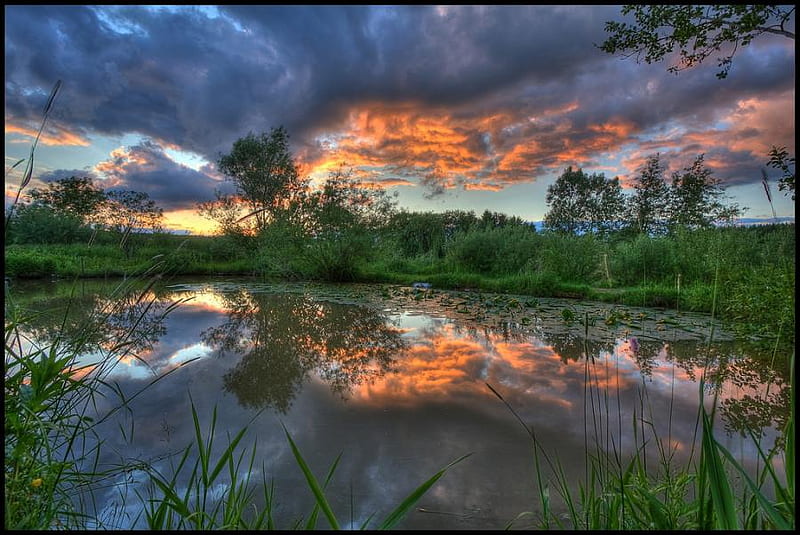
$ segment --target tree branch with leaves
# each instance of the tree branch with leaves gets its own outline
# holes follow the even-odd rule
[[[717,77],[721,79],[727,77],[731,68],[734,55],[742,48],[750,44],[755,38],[764,34],[781,35],[794,41],[795,34],[787,29],[794,16],[795,6],[761,5],[624,5],[621,11],[622,15],[633,15],[635,22],[607,21],[604,28],[610,35],[598,48],[613,55],[619,53],[626,57],[636,57],[637,63],[643,60],[648,64],[660,61],[673,52],[678,52],[680,59],[668,67],[668,71],[676,73],[700,64],[710,56],[716,55],[719,69]]]

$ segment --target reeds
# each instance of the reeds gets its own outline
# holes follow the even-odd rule
[[[699,382],[699,459],[680,464],[659,435],[643,381],[639,393],[640,404],[634,411],[631,424],[634,438],[633,452],[624,457],[621,451],[622,435],[619,392],[601,391],[592,382],[593,367],[610,365],[596,361],[586,354],[585,429],[586,470],[583,481],[569,481],[558,458],[551,456],[514,409],[493,386],[486,385],[508,408],[526,430],[533,444],[533,457],[540,510],[521,513],[505,527],[514,527],[527,518],[537,518],[534,527],[582,530],[759,530],[770,529],[793,530],[795,526],[795,498],[794,381],[790,381],[791,413],[781,433],[783,445],[765,452],[761,435],[751,430],[749,435],[758,453],[759,467],[754,477],[716,438],[713,424],[717,401],[715,388],[710,411],[705,406],[706,378]],[[612,398],[615,393],[617,403],[616,422],[620,425],[612,432]],[[658,464],[648,466],[648,450],[656,447]],[[561,503],[553,503],[554,494],[561,497]],[[737,481],[744,481],[744,488],[739,488]],[[794,358],[792,354],[791,365],[793,378]],[[775,469],[782,464],[783,470]]]

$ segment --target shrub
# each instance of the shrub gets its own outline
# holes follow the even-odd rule
[[[544,241],[538,266],[539,270],[553,275],[562,281],[585,283],[590,283],[598,279],[599,270],[602,260],[603,244],[591,234],[578,236],[554,233],[548,233]]]
[[[476,229],[458,234],[448,249],[447,259],[450,264],[457,269],[475,273],[500,275],[505,274],[515,274],[524,270],[525,266],[532,262],[539,248],[540,239],[533,228],[526,225],[507,225],[509,226],[485,229]]]
[[[673,281],[676,275],[675,242],[666,238],[653,238],[644,234],[640,234],[630,241],[619,243],[609,258],[611,276],[615,283],[628,286],[650,282]]]
[[[10,242],[20,244],[48,244],[86,242],[91,234],[91,230],[83,224],[79,216],[55,212],[51,208],[36,204],[18,206],[10,226]]]
[[[12,247],[5,247],[5,275],[23,278],[36,278],[48,276],[56,273],[56,261],[52,256],[33,250],[29,250]]]

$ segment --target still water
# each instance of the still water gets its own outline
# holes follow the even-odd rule
[[[340,453],[342,457],[326,492],[342,527],[359,526],[373,513],[376,525],[415,488],[453,460],[470,453],[431,488],[398,527],[412,529],[492,529],[532,527],[534,519],[519,514],[539,509],[531,440],[519,417],[575,484],[585,478],[586,450],[618,449],[629,454],[645,435],[650,439],[647,457],[656,463],[656,440],[680,463],[696,455],[700,378],[706,373],[705,403],[708,408],[717,393],[717,439],[745,464],[752,467],[758,452],[739,432],[746,425],[762,430],[767,446],[775,439],[774,427],[786,417],[789,403],[786,373],[769,368],[769,357],[742,345],[705,315],[586,302],[376,285],[269,284],[237,279],[166,280],[126,295],[111,293],[120,283],[102,281],[15,283],[6,298],[40,313],[30,324],[28,335],[40,343],[83,331],[82,373],[89,373],[109,346],[124,340],[129,353],[104,374],[111,385],[131,401],[98,429],[104,442],[102,464],[148,461],[169,474],[170,456],[193,441],[192,403],[206,430],[216,407],[218,445],[247,425],[244,445],[257,447],[255,480],[260,480],[262,466],[275,487],[274,514],[278,527],[287,528],[312,511],[313,497],[291,453],[283,428],[288,431],[320,481]],[[111,485],[94,493],[104,528],[145,527],[133,521],[143,506],[133,490],[145,491],[142,474],[129,473],[127,485]],[[120,404],[120,395],[109,392],[96,403],[99,417]]]

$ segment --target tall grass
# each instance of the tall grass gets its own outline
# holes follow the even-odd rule
[[[314,506],[303,523],[303,518],[291,520],[282,527],[272,507],[276,491],[272,482],[268,482],[266,469],[262,465],[260,484],[253,481],[256,450],[255,444],[249,449],[240,445],[249,427],[242,428],[233,438],[227,436],[227,444],[219,455],[213,455],[216,432],[217,413],[214,409],[208,431],[202,432],[198,414],[192,401],[191,409],[194,426],[194,441],[181,452],[177,464],[170,467],[170,476],[164,475],[153,467],[146,467],[151,483],[148,495],[137,493],[146,505],[144,512],[147,528],[154,530],[176,530],[238,529],[257,530],[286,528],[312,530],[318,528],[320,512],[328,522],[327,529],[340,529],[341,525],[324,491],[333,478],[342,455],[338,455],[331,465],[322,484],[314,475],[289,432],[284,428],[286,440],[314,498]],[[376,526],[369,526],[374,514],[366,520],[360,529],[390,529],[396,526],[421,498],[451,467],[467,458],[469,454],[453,461],[417,487]],[[224,489],[220,496],[215,496],[220,485]],[[260,511],[255,503],[264,503]],[[256,494],[259,487],[261,495]]]
[[[515,527],[525,519],[536,518],[535,527],[584,530],[757,530],[772,529],[793,530],[795,526],[795,497],[794,380],[790,381],[791,412],[774,447],[766,450],[760,432],[747,430],[758,455],[755,475],[716,439],[714,427],[718,388],[714,384],[710,410],[706,408],[707,379],[703,377],[699,382],[698,433],[687,461],[677,461],[671,437],[671,406],[667,422],[667,437],[661,436],[656,421],[664,421],[666,416],[653,414],[644,379],[639,388],[639,405],[634,408],[631,426],[633,441],[632,451],[624,455],[620,393],[617,387],[601,387],[596,378],[600,367],[604,367],[602,377],[610,377],[609,361],[597,362],[585,349],[584,434],[585,446],[585,476],[576,483],[568,479],[557,455],[550,454],[533,431],[495,388],[487,383],[487,387],[501,400],[525,429],[532,443],[540,512],[523,512],[506,527]],[[694,445],[699,443],[699,457],[695,459]],[[655,465],[650,460],[654,447],[656,458]],[[793,353],[790,364],[793,378],[794,358]],[[560,497],[560,503],[554,503],[553,497]]]
[[[81,527],[86,518],[75,506],[75,496],[91,496],[94,486],[115,475],[113,470],[98,471],[100,441],[96,433],[97,426],[125,407],[137,394],[112,401],[112,409],[105,414],[90,416],[99,396],[115,396],[114,390],[107,388],[106,378],[120,361],[131,354],[136,324],[123,336],[112,339],[98,331],[112,317],[123,312],[114,304],[96,311],[78,332],[70,333],[69,340],[60,337],[45,346],[26,337],[25,328],[31,318],[15,304],[12,291],[5,296],[5,388],[4,392],[5,432],[5,525],[7,529],[47,529],[55,527]],[[117,296],[132,293],[135,300],[144,305],[142,314],[146,314],[152,303],[149,290],[158,278],[157,274],[150,273],[121,283],[113,292]],[[82,355],[99,341],[101,350],[91,362],[81,360]],[[161,380],[173,370],[153,380]]]

